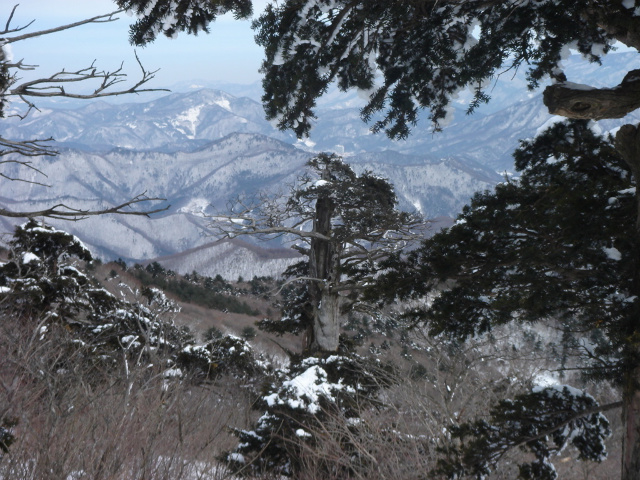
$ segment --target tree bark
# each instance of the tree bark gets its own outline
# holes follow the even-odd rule
[[[600,89],[568,83],[561,83],[548,86],[543,93],[543,101],[551,114],[577,119],[590,119],[595,120],[621,118],[640,107],[640,70],[632,70],[624,78],[620,85],[612,88],[606,88]]]
[[[640,347],[637,343],[640,339],[640,280],[640,252],[636,252],[636,257],[632,260],[635,264],[633,290],[630,294],[636,296],[634,312],[628,322],[626,336],[629,340],[627,362],[630,366],[625,376],[625,382],[623,388],[623,399],[622,420],[624,428],[622,447],[622,463],[621,480],[640,480],[640,366],[638,362],[640,358]],[[638,186],[640,179],[640,129],[633,125],[624,125],[617,133],[615,139],[615,147],[629,166],[636,182],[636,197],[637,213],[635,229],[636,245],[640,245],[640,192]]]
[[[337,351],[339,340],[340,297],[338,292],[332,287],[337,274],[335,242],[321,238],[314,237],[311,241],[310,248],[310,277],[317,279],[310,284],[310,294],[313,311],[313,324],[308,331],[307,340],[307,348],[311,351]],[[321,197],[317,199],[313,230],[326,237],[330,237],[334,207],[332,198],[326,197]]]
[[[636,367],[632,372],[629,372],[628,385],[625,385],[625,389],[623,401],[622,418],[624,429],[622,447],[622,465],[621,480],[640,480],[640,390],[638,390],[638,383],[640,380],[640,367]]]

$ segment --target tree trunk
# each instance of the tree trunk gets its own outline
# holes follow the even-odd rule
[[[621,480],[640,480],[640,391],[637,384],[640,380],[640,367],[637,367],[629,373],[623,400],[622,418],[624,429],[622,447],[622,465]]]
[[[622,463],[621,480],[640,480],[640,364],[638,364],[640,357],[640,304],[640,251],[636,251],[636,257],[631,260],[635,263],[634,276],[634,291],[629,293],[636,296],[634,313],[628,324],[626,335],[629,340],[627,355],[627,362],[629,366],[625,376],[625,382],[623,388],[623,399],[622,420],[624,429],[622,447]],[[630,167],[636,183],[636,203],[638,208],[635,229],[635,235],[636,245],[640,245],[640,187],[640,143],[640,130],[637,126],[625,125],[617,133],[615,139],[615,147]]]
[[[329,291],[324,291],[314,319],[314,344],[310,346],[313,351],[324,351],[333,352],[338,351],[340,327],[340,296]]]
[[[317,238],[312,238],[310,248],[309,268],[311,278],[319,279],[310,283],[310,294],[313,311],[313,324],[307,335],[307,348],[311,351],[337,351],[339,338],[340,316],[340,295],[332,289],[337,275],[337,255],[335,242]],[[326,197],[321,197],[317,199],[314,223],[314,231],[327,237],[331,237],[331,221],[334,211],[333,199]]]

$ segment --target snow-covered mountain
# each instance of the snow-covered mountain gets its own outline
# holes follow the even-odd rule
[[[532,137],[551,119],[538,95],[527,92],[520,74],[510,82],[498,82],[493,90],[493,110],[482,109],[478,114],[466,117],[461,109],[456,122],[434,136],[425,125],[419,125],[413,136],[399,143],[378,135],[372,135],[359,117],[357,94],[341,95],[333,91],[320,103],[318,119],[309,140],[303,143],[276,129],[265,120],[261,104],[254,99],[211,89],[187,90],[140,103],[88,103],[79,108],[42,108],[23,120],[9,116],[0,125],[0,134],[7,138],[28,139],[54,137],[60,156],[34,159],[33,166],[47,175],[44,179],[35,171],[16,170],[16,164],[3,164],[3,175],[48,183],[52,187],[20,182],[3,182],[0,201],[10,209],[35,209],[62,202],[83,209],[118,204],[140,193],[167,199],[170,209],[152,219],[120,216],[102,217],[64,225],[105,258],[119,257],[138,261],[167,255],[172,269],[187,272],[196,264],[208,274],[229,272],[228,278],[236,278],[239,270],[253,268],[253,274],[264,275],[263,261],[272,262],[273,258],[257,257],[244,246],[213,244],[203,216],[224,208],[229,199],[242,195],[250,196],[258,191],[281,192],[295,180],[314,151],[334,151],[344,154],[357,171],[368,169],[389,178],[395,186],[402,208],[420,210],[427,218],[453,217],[476,191],[490,188],[502,179],[500,172],[513,171],[511,156],[520,139]],[[608,55],[602,68],[573,61],[567,67],[568,76],[596,85],[615,85],[636,60],[636,55]],[[2,232],[12,231],[11,220],[0,218]],[[255,94],[254,87],[233,88],[234,92]],[[608,130],[621,122],[601,122],[602,130]],[[266,269],[281,269],[274,264]]]
[[[176,93],[145,103],[110,104],[102,101],[93,102],[76,109],[59,109],[45,108],[35,111],[24,120],[13,116],[2,122],[1,131],[5,138],[24,139],[53,137],[57,145],[91,151],[111,150],[115,147],[136,150],[177,151],[191,151],[211,141],[219,139],[236,132],[260,133],[280,139],[292,141],[292,136],[277,131],[264,118],[264,113],[260,104],[245,97],[239,98],[221,91],[205,89],[186,93]]]
[[[207,226],[210,220],[202,216],[225,210],[228,201],[238,196],[250,197],[259,191],[285,193],[302,171],[311,154],[282,141],[256,133],[234,133],[189,152],[136,151],[123,149],[114,149],[108,152],[89,152],[73,149],[63,149],[58,156],[47,159],[34,159],[34,167],[46,173],[49,187],[21,182],[7,182],[3,189],[1,202],[13,210],[42,208],[53,203],[63,203],[80,208],[97,208],[107,205],[115,205],[145,191],[149,196],[166,198],[170,209],[151,218],[122,216],[93,217],[77,223],[65,223],[62,227],[77,235],[94,250],[106,258],[121,258],[138,261],[169,255],[200,247],[213,241]],[[420,210],[428,218],[454,215],[477,190],[489,188],[501,178],[488,169],[449,158],[411,156],[389,152],[364,154],[348,159],[357,170],[372,170],[388,177],[396,186],[403,208]],[[8,219],[0,219],[4,224],[2,230],[11,231]],[[6,169],[6,174],[14,176],[24,172]],[[255,274],[264,274],[255,262]],[[32,180],[38,179],[34,170]],[[183,271],[172,263],[172,268]]]

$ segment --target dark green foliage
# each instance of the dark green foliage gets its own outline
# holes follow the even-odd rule
[[[613,35],[604,31],[601,24],[630,19],[631,13],[616,2],[596,7],[571,0],[544,0],[532,2],[505,2],[463,1],[421,2],[401,0],[378,2],[335,0],[288,0],[270,5],[254,24],[257,42],[265,48],[266,59],[263,64],[265,94],[263,98],[268,118],[276,119],[280,128],[291,129],[299,136],[306,135],[311,127],[317,98],[326,92],[330,83],[335,81],[342,90],[356,88],[368,92],[368,103],[360,113],[365,121],[374,120],[373,131],[385,130],[391,138],[404,138],[416,124],[421,108],[428,108],[431,120],[436,124],[446,118],[451,96],[467,86],[476,90],[470,109],[487,100],[492,78],[506,70],[527,65],[530,86],[534,88],[545,75],[560,76],[558,65],[564,47],[569,44],[592,61],[598,61],[593,45],[605,45],[604,54]],[[377,112],[384,112],[381,119],[376,118]],[[374,79],[380,73],[383,79]]]
[[[250,340],[256,337],[257,333],[255,328],[250,326],[249,326],[242,328],[241,335],[245,340]]]
[[[439,464],[437,471],[449,478],[459,478],[464,475],[482,477],[489,474],[507,450],[518,447],[533,454],[536,458],[533,462],[520,465],[520,478],[527,480],[553,480],[558,477],[549,457],[556,456],[568,443],[577,449],[581,460],[602,461],[606,456],[605,440],[610,434],[609,424],[605,417],[597,411],[598,404],[591,396],[568,386],[555,386],[546,388],[537,388],[530,393],[520,395],[511,400],[503,400],[490,411],[489,419],[456,425],[450,428],[451,437],[457,441],[442,448],[446,456]]]
[[[209,341],[217,340],[221,338],[222,338],[223,334],[221,330],[218,328],[214,326],[207,329],[203,335],[204,340],[208,342]]]
[[[89,286],[87,277],[74,267],[66,263],[72,256],[85,261],[91,260],[91,254],[76,237],[65,232],[41,225],[31,219],[27,224],[16,227],[14,237],[9,243],[10,248],[9,261],[0,265],[0,287],[4,287],[3,295],[10,298],[12,302],[4,302],[1,308],[10,308],[21,315],[47,315],[67,322],[79,314],[85,307],[81,292]]]
[[[380,295],[416,298],[433,295],[431,304],[405,311],[405,319],[414,324],[424,323],[434,335],[444,335],[456,341],[491,332],[493,327],[513,322],[550,323],[558,328],[559,357],[564,368],[568,352],[574,364],[593,379],[623,383],[638,362],[638,299],[635,295],[637,245],[632,229],[625,228],[635,222],[636,208],[634,183],[628,167],[608,140],[593,133],[590,122],[574,121],[556,124],[533,140],[523,142],[514,155],[521,178],[498,185],[494,192],[478,193],[453,226],[429,239],[405,261],[393,259],[394,270],[381,280]],[[609,433],[605,419],[597,414],[598,404],[587,394],[567,389],[538,391],[499,404],[492,412],[492,420],[466,424],[452,430],[452,436],[463,441],[459,447],[454,441],[447,448],[452,457],[440,467],[452,478],[463,473],[484,476],[508,448],[523,446],[536,456],[534,463],[521,465],[521,478],[551,479],[556,477],[548,458],[569,439],[583,459],[598,460],[604,456],[603,438]],[[580,411],[592,412],[580,418]]]
[[[629,169],[608,141],[594,134],[584,120],[557,124],[533,141],[524,142],[515,154],[516,164],[522,176],[518,181],[509,181],[497,186],[495,192],[478,194],[460,216],[456,225],[430,239],[387,279],[388,296],[419,297],[430,292],[440,292],[430,308],[408,311],[405,316],[412,322],[427,322],[433,335],[444,333],[462,339],[489,331],[492,326],[512,322],[535,322],[552,317],[565,332],[562,342],[568,347],[586,342],[594,347],[584,358],[584,367],[597,377],[620,381],[627,366],[636,362],[632,339],[638,303],[633,295],[635,243],[632,231],[621,226],[634,224],[635,203]]]
[[[355,354],[356,343],[340,332],[343,321],[350,312],[370,309],[362,294],[380,271],[380,261],[400,250],[414,238],[413,229],[421,221],[416,216],[396,210],[397,199],[393,188],[387,181],[368,172],[357,174],[336,155],[320,154],[309,162],[309,173],[301,177],[287,199],[267,202],[250,211],[243,223],[235,216],[230,228],[243,234],[251,233],[266,237],[289,234],[296,238],[296,248],[306,259],[291,266],[283,273],[286,283],[282,291],[282,318],[259,321],[260,328],[278,334],[307,334],[302,356],[290,354],[292,363],[272,384],[267,385],[256,407],[264,413],[252,430],[235,430],[241,443],[224,459],[247,475],[263,472],[296,477],[304,469],[301,454],[319,443],[323,422],[328,419],[346,422],[345,429],[358,430],[358,418],[362,411],[379,405],[378,392],[389,385],[393,378],[391,369],[374,360],[365,359]],[[321,462],[325,472],[335,478],[347,478],[365,461],[348,435],[339,442],[352,457],[351,465],[343,469],[332,464],[330,459]]]
[[[310,248],[298,246],[297,250],[304,254],[308,259],[291,266],[283,273],[283,278],[291,282],[282,290],[283,314],[280,320],[263,320],[259,325],[263,330],[281,334],[287,332],[297,334],[309,329],[314,323],[314,303],[320,303],[321,294],[318,290],[327,290],[316,281],[309,281],[311,263],[321,264],[317,258],[325,256],[323,279],[330,282],[335,295],[340,295],[341,316],[363,307],[364,296],[362,287],[373,279],[380,270],[379,261],[402,250],[413,237],[412,229],[421,223],[416,215],[397,210],[397,198],[393,187],[387,180],[367,171],[359,175],[337,155],[320,154],[308,162],[311,173],[300,178],[300,186],[295,189],[287,201],[285,209],[290,217],[307,219],[315,225],[319,222],[310,212],[318,212],[318,202],[322,201],[327,211],[330,237],[324,242],[313,239],[309,242]],[[323,246],[328,253],[321,255],[310,246],[315,244]]]
[[[282,291],[282,314],[280,318],[276,319],[264,319],[259,321],[258,325],[261,330],[279,335],[283,335],[288,333],[296,335],[301,334],[313,325],[313,309],[309,297],[307,282],[293,282],[285,287]],[[308,276],[308,262],[299,262],[287,268],[283,274],[283,278],[288,279],[299,278]]]
[[[217,16],[232,12],[236,18],[249,18],[252,12],[252,4],[250,0],[210,0],[204,1],[190,0],[115,0],[118,6],[131,11],[140,16],[137,22],[130,27],[130,40],[133,45],[143,46],[154,41],[159,33],[171,38],[181,32],[186,32],[190,34],[197,34],[202,31],[208,32],[209,24],[215,20]]]
[[[263,277],[254,276],[252,280],[249,282],[250,288],[250,293],[254,295],[265,295],[265,298],[268,298],[267,293],[272,289],[275,282],[273,277],[261,276]]]
[[[267,387],[256,407],[264,413],[253,430],[234,430],[240,441],[233,453],[226,454],[223,459],[233,467],[248,475],[261,472],[270,472],[294,478],[303,470],[300,454],[307,448],[312,448],[320,440],[316,435],[321,435],[323,422],[327,419],[337,417],[354,420],[351,427],[354,431],[359,428],[357,422],[361,409],[376,404],[376,393],[395,382],[395,374],[390,366],[352,354],[339,354],[320,357],[294,357],[290,366],[286,371],[280,372],[280,379]],[[360,462],[365,461],[345,436],[343,448],[352,451],[352,469],[357,469]],[[339,478],[348,478],[349,472],[336,473],[329,458],[326,463],[327,472]]]
[[[218,292],[233,293],[232,287],[221,278],[212,279],[208,277],[203,278],[187,274],[183,280],[174,277],[160,265],[155,262],[145,267],[133,268],[131,273],[145,285],[154,285],[169,293],[173,294],[181,301],[192,303],[212,309],[255,316],[261,313],[250,307],[247,303],[232,296],[223,294]]]
[[[113,262],[118,265],[119,265],[122,270],[125,271],[127,270],[127,266],[125,262],[120,258],[119,258]]]
[[[245,340],[231,335],[223,335],[218,338],[213,339],[201,346],[190,345],[184,348],[177,356],[177,366],[209,379],[213,379],[220,375],[230,374],[239,377],[258,377],[263,378],[266,373],[265,363]]]
[[[139,361],[150,356],[159,356],[167,360],[185,345],[193,341],[188,332],[161,318],[163,314],[177,312],[177,307],[156,288],[147,288],[144,293],[147,305],[127,302],[116,297],[104,289],[96,286],[79,268],[78,260],[91,261],[91,254],[75,236],[31,220],[16,229],[14,237],[9,243],[11,248],[8,262],[0,265],[0,308],[5,317],[21,322],[38,325],[40,339],[45,339],[50,331],[66,332],[61,338],[60,351],[73,346],[74,355],[84,355],[89,365],[112,367],[119,364],[125,357]],[[64,367],[64,355],[60,355],[60,368]]]

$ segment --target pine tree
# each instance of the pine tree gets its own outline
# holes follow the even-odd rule
[[[261,321],[259,327],[271,332],[306,334],[302,355],[290,353],[290,365],[277,373],[276,379],[266,385],[255,407],[264,412],[252,430],[235,430],[240,442],[234,451],[225,455],[223,459],[244,473],[267,472],[296,477],[303,467],[302,452],[319,443],[323,424],[329,418],[339,418],[348,423],[347,429],[358,429],[361,410],[378,402],[377,393],[394,380],[392,368],[356,354],[353,342],[339,333],[349,311],[364,311],[370,314],[375,310],[374,305],[366,301],[363,294],[380,272],[380,261],[402,250],[403,245],[415,238],[412,231],[420,222],[416,216],[396,210],[397,200],[392,187],[387,181],[368,172],[358,175],[337,156],[321,154],[308,162],[310,173],[302,177],[287,199],[262,199],[257,208],[243,207],[241,212],[217,217],[216,225],[231,236],[244,234],[265,237],[286,235],[295,242],[294,247],[306,258],[285,271],[289,289],[285,288],[282,319]],[[365,461],[346,437],[343,442],[345,451],[353,450],[353,464],[344,471],[336,472],[329,458],[323,465],[328,475],[348,476],[350,469],[357,470],[359,463]],[[224,217],[229,223],[219,224]]]
[[[70,352],[77,352],[79,345],[88,368],[97,367],[108,371],[125,363],[154,360],[172,376],[188,375],[195,379],[210,379],[228,374],[246,377],[263,377],[266,372],[266,362],[245,340],[231,335],[210,338],[204,345],[196,345],[189,329],[173,324],[173,317],[181,308],[156,287],[144,287],[134,302],[117,298],[82,271],[81,263],[92,261],[92,255],[78,238],[66,232],[30,220],[26,224],[16,227],[13,239],[9,243],[10,250],[8,262],[0,263],[0,315],[6,320],[22,322],[28,328],[38,328],[40,340],[46,340],[51,331],[63,332],[66,345],[60,344],[61,351],[68,347]]]
[[[158,289],[149,289],[145,305],[119,299],[97,284],[82,271],[80,263],[92,261],[92,255],[78,238],[66,232],[31,221],[16,228],[13,239],[9,242],[10,252],[8,261],[0,265],[0,311],[4,318],[24,323],[27,328],[32,327],[39,329],[43,341],[51,331],[65,332],[68,345],[81,345],[89,364],[109,368],[121,363],[123,356],[139,361],[150,356],[163,359],[169,365],[180,349],[192,342],[191,335],[162,317],[168,313],[175,313],[179,308]]]
[[[536,88],[543,77],[550,76],[556,82],[545,89],[543,100],[551,113],[577,119],[621,118],[640,107],[640,76],[637,70],[629,72],[615,88],[593,88],[568,82],[561,65],[562,58],[573,49],[595,63],[610,50],[615,40],[631,48],[640,49],[640,1],[576,2],[572,0],[508,1],[489,0],[393,1],[377,3],[339,0],[287,0],[269,6],[255,24],[257,42],[265,48],[263,100],[268,118],[276,120],[281,129],[293,129],[298,136],[305,136],[311,127],[316,101],[334,81],[342,89],[356,88],[367,93],[368,103],[361,111],[364,121],[374,120],[373,131],[384,130],[392,138],[405,138],[417,122],[419,110],[425,107],[436,130],[449,115],[452,99],[460,89],[471,88],[476,92],[469,110],[488,100],[488,89],[495,76],[527,65],[529,88]],[[640,362],[625,368],[623,419],[628,433],[624,443],[622,478],[628,480],[640,477],[640,373]],[[616,134],[615,147],[637,179],[640,175],[640,127],[625,124]],[[640,267],[632,271],[633,288],[628,298],[640,298]],[[629,320],[629,338],[640,337],[639,321],[640,310],[638,306],[634,321]],[[634,227],[627,227],[640,243],[640,215]],[[634,265],[640,264],[640,254],[636,251],[629,261]],[[640,348],[636,343],[634,356],[640,356]],[[636,192],[637,203],[640,204],[640,192]],[[379,71],[382,81],[375,81]]]
[[[414,215],[396,209],[397,199],[392,186],[385,180],[369,172],[358,175],[336,155],[321,154],[307,163],[312,174],[303,176],[288,198],[263,198],[258,205],[249,207],[239,204],[240,212],[218,215],[212,227],[220,229],[228,236],[252,235],[264,238],[286,235],[295,242],[294,248],[307,258],[286,271],[285,275],[295,287],[286,292],[282,320],[262,322],[262,328],[275,332],[306,333],[305,349],[311,352],[336,352],[339,347],[340,326],[345,315],[352,310],[369,311],[370,305],[365,301],[362,293],[380,271],[379,262],[390,255],[397,254],[409,242],[418,238],[413,230],[420,224],[420,219]]]
[[[429,239],[386,279],[387,295],[413,298],[434,295],[432,304],[405,311],[405,317],[414,324],[425,322],[433,335],[445,335],[462,340],[491,331],[496,326],[511,323],[553,322],[561,333],[561,345],[572,352],[584,374],[596,381],[610,381],[622,387],[623,397],[636,390],[626,382],[639,364],[637,320],[638,299],[635,295],[637,241],[633,232],[620,226],[633,224],[635,215],[634,180],[627,164],[609,141],[593,132],[594,124],[583,120],[566,123],[557,123],[535,139],[523,142],[514,155],[521,177],[498,185],[494,192],[478,193],[459,217],[455,225]],[[495,407],[492,421],[464,424],[453,435],[466,440],[463,447],[452,447],[451,458],[442,469],[452,476],[463,473],[479,475],[493,467],[505,449],[518,445],[528,448],[538,457],[535,465],[522,466],[522,478],[555,478],[548,458],[571,437],[584,458],[602,460],[608,425],[596,413],[622,405],[622,401],[600,407],[584,392],[561,395],[556,387],[538,390]],[[493,448],[478,448],[485,442]]]

